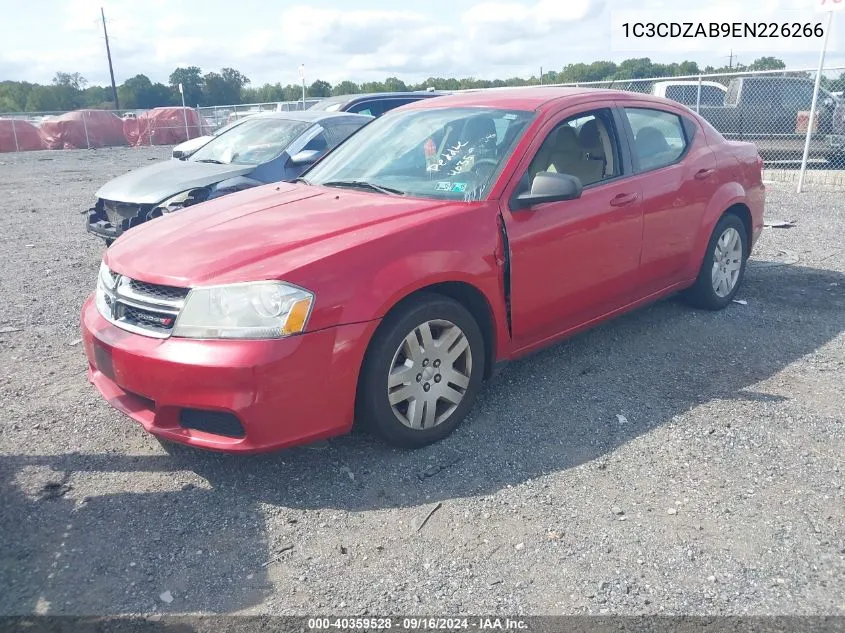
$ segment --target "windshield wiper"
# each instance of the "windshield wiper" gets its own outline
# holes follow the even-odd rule
[[[302,177],[298,177],[291,182],[296,183],[300,183],[308,185],[312,184],[308,180]]]
[[[380,193],[390,195],[405,195],[404,191],[365,181],[353,180],[340,180],[336,181],[330,181],[322,184],[329,187],[342,187],[366,189]]]
[[[221,161],[214,159],[198,159],[200,160],[195,160],[195,162],[203,163],[220,164],[226,164]]]

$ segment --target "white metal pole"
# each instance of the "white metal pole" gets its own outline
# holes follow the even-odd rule
[[[808,157],[815,118],[816,109],[827,44],[831,27],[833,12],[829,10],[827,17],[817,71],[816,74],[810,112],[808,120],[808,127],[806,135],[802,160],[797,187],[797,193],[802,193],[804,178],[808,161]]]
[[[183,110],[183,116],[186,134],[186,140],[190,139],[187,116],[187,112],[183,87],[183,86],[180,82],[179,87],[179,91],[180,91]]]
[[[91,149],[88,132],[87,127],[86,117],[88,113],[85,109],[82,112],[83,125],[85,134],[86,142],[87,149]]]
[[[302,84],[302,110],[305,110],[306,88],[305,85],[305,67],[302,63],[299,68]]]
[[[20,151],[19,144],[17,136],[15,123],[15,119],[16,118],[12,117],[12,128],[15,144],[15,151],[18,152]]]
[[[702,88],[702,79],[700,75],[698,78],[697,94],[696,105],[696,112],[699,113],[700,111],[701,96]]]

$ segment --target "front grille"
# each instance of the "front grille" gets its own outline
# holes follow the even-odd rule
[[[138,308],[122,304],[120,308],[120,320],[135,327],[141,328],[169,335],[175,321],[175,317],[155,311]]]
[[[98,285],[98,293],[104,293],[103,301],[97,304],[103,306],[100,310],[104,317],[117,326],[136,333],[159,338],[166,338],[171,334],[176,320],[183,306],[190,289],[142,282],[110,272],[114,284],[113,289],[106,289],[102,284]]]
[[[166,300],[182,300],[187,296],[189,289],[163,285],[151,284],[135,280],[130,280],[129,283],[132,290],[136,293]]]

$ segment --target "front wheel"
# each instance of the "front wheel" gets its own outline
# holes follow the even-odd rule
[[[711,237],[695,284],[686,291],[686,298],[694,306],[710,310],[720,310],[727,306],[733,299],[743,279],[749,251],[745,226],[738,216],[729,213],[723,216],[717,224]]]
[[[425,294],[414,298],[389,315],[373,339],[362,369],[358,398],[358,418],[392,444],[409,448],[425,446],[446,437],[454,430],[470,409],[482,382],[485,362],[484,340],[475,319],[461,304],[449,298],[433,294]]]

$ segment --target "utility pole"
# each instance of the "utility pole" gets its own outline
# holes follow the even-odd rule
[[[101,14],[104,33],[110,74],[113,97],[115,105],[115,110],[120,110],[117,91],[115,81],[111,56],[104,12],[103,8],[101,6]]]
[[[732,49],[730,50],[729,61],[729,69],[732,69],[732,64],[733,58]]]

